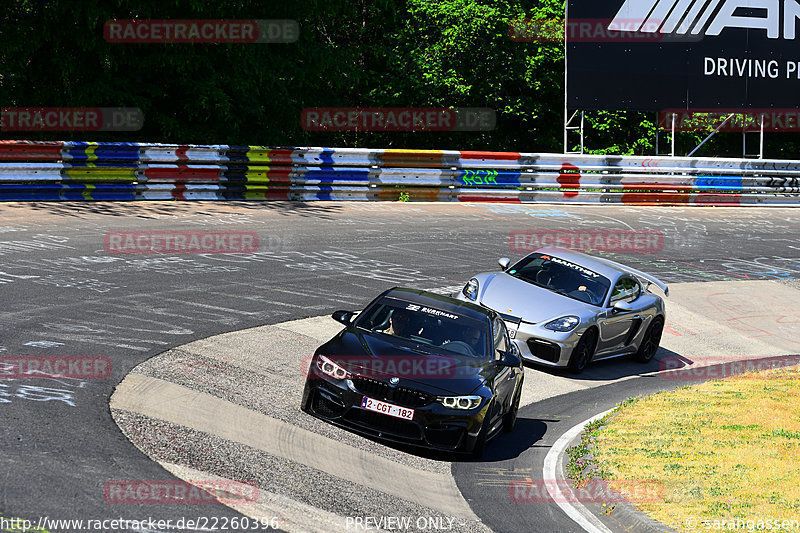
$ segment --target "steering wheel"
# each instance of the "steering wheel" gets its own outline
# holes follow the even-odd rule
[[[443,344],[442,347],[444,347],[448,350],[457,353],[465,355],[473,356],[473,357],[477,355],[473,349],[468,343],[461,341],[450,341]]]

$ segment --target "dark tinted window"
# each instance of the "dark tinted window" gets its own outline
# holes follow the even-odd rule
[[[512,266],[507,272],[511,275],[528,282],[551,290],[558,293],[599,307],[603,302],[610,286],[610,280],[603,276],[574,263],[553,256],[541,254],[531,254]]]
[[[482,358],[489,357],[489,319],[481,320],[459,314],[441,307],[427,306],[387,297],[380,300],[361,313],[356,322],[357,327],[412,341],[416,343],[452,353]]]

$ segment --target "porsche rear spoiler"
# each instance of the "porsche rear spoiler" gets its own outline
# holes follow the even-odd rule
[[[669,290],[668,285],[653,276],[627,266],[605,258],[592,257],[593,260],[607,264],[645,280],[655,285],[664,292],[665,296],[669,296]]]

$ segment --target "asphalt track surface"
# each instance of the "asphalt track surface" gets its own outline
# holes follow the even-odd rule
[[[103,485],[114,480],[165,480],[171,476],[131,444],[113,422],[107,402],[115,386],[138,364],[173,347],[221,333],[328,313],[341,308],[358,309],[380,291],[395,285],[429,288],[456,287],[478,271],[494,270],[498,256],[520,257],[509,249],[509,234],[518,230],[557,231],[612,229],[654,230],[663,233],[663,249],[642,253],[618,253],[608,255],[661,277],[668,283],[800,278],[800,214],[790,209],[633,208],[496,205],[293,203],[174,203],[96,204],[39,203],[0,205],[0,290],[3,296],[0,356],[84,355],[109,357],[112,369],[109,378],[82,382],[47,379],[0,380],[0,473],[0,514],[4,517],[71,519],[223,517],[239,516],[223,505],[123,505],[106,502]],[[465,498],[485,524],[497,531],[573,531],[576,527],[556,508],[536,509],[534,521],[510,509],[507,486],[491,482],[519,461],[536,462],[563,430],[628,396],[666,386],[645,377],[574,393],[569,397],[542,401],[521,410],[521,429],[490,446],[484,462],[456,462],[452,472]],[[124,230],[255,231],[259,238],[259,252],[242,256],[219,254],[119,255],[103,248],[106,232]],[[606,363],[600,372],[614,372]]]

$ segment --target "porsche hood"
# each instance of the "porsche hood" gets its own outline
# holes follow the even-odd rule
[[[479,286],[479,302],[483,305],[503,314],[521,318],[525,322],[538,323],[569,314],[575,314],[579,310],[585,310],[591,312],[596,309],[582,302],[535,285],[502,272],[489,275]]]

